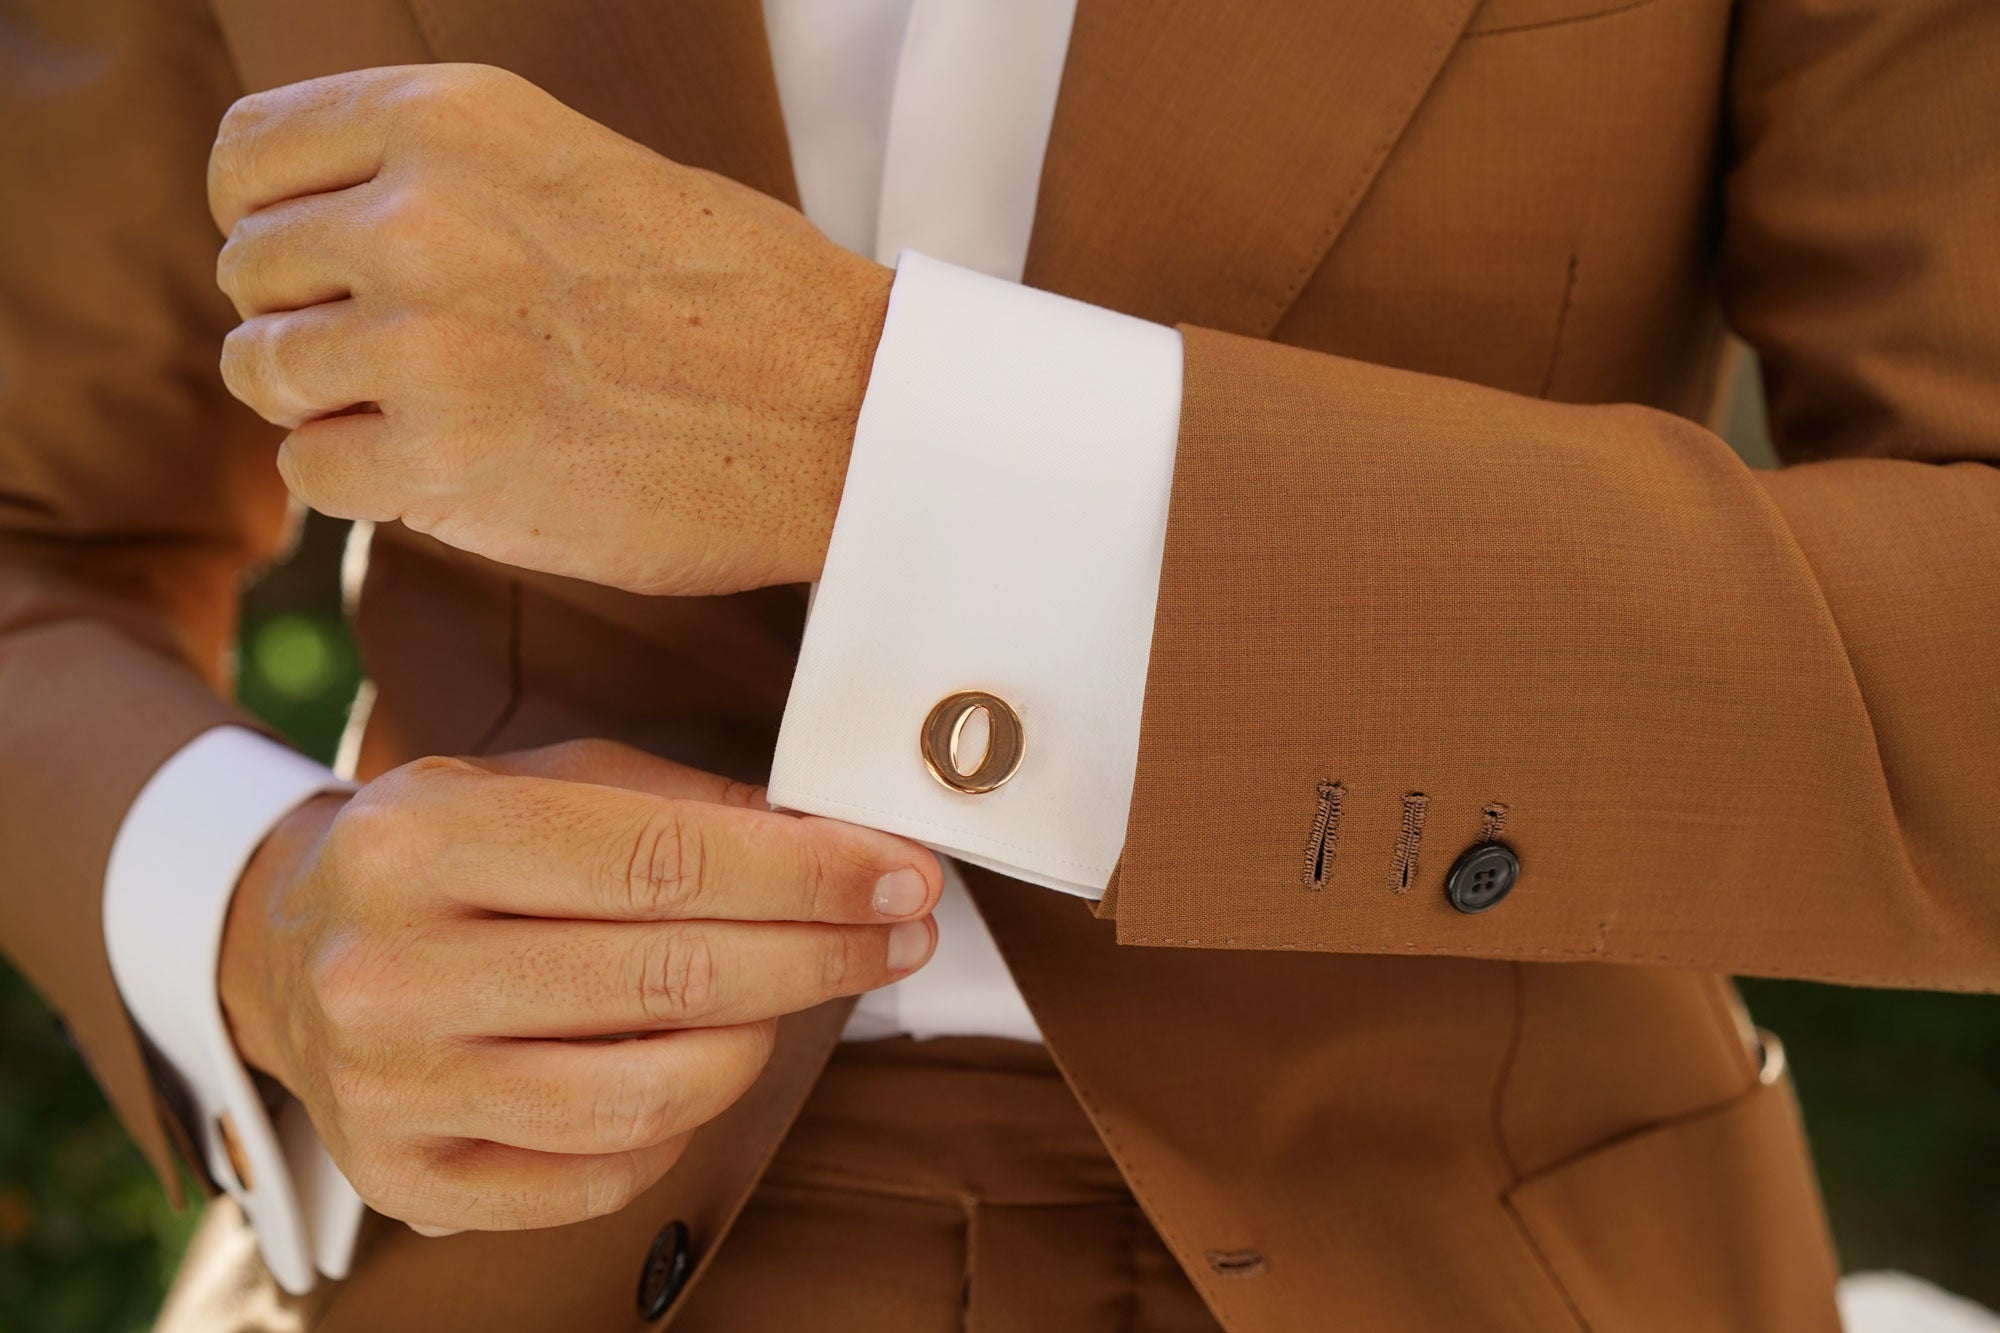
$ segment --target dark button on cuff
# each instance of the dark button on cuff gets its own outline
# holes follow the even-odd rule
[[[1450,869],[1444,886],[1447,898],[1456,910],[1466,913],[1482,912],[1498,904],[1511,890],[1519,876],[1520,864],[1516,854],[1506,845],[1495,842],[1484,842],[1473,846],[1463,853]]]
[[[663,1316],[685,1284],[692,1266],[689,1228],[681,1220],[673,1220],[657,1233],[648,1251],[640,1276],[637,1295],[637,1305],[642,1318],[650,1321]]]

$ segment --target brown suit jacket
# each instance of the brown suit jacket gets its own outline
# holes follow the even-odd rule
[[[1978,990],[2000,981],[2000,177],[2000,8],[1985,0],[1081,0],[1044,175],[1027,281],[1187,330],[1184,416],[1129,841],[1100,921],[1073,902],[980,874],[975,891],[1060,1063],[1160,1232],[1230,1329],[1832,1329],[1832,1259],[1782,1064],[1747,1028],[1727,972]],[[163,1166],[169,1133],[105,966],[97,902],[109,841],[136,789],[190,735],[238,716],[222,696],[238,581],[285,541],[272,433],[225,398],[214,365],[230,312],[215,291],[201,167],[217,117],[236,93],[355,66],[436,59],[500,63],[661,152],[789,199],[795,190],[755,0],[14,0],[0,118],[0,939],[62,1012],[134,1137]],[[646,600],[500,568],[384,528],[357,601],[373,689],[363,772],[423,754],[605,734],[744,776],[768,757],[801,618],[795,589],[713,601]],[[378,1224],[349,1283],[311,1302],[326,1329],[631,1328],[634,1273],[660,1222],[680,1216],[711,1254],[825,1058],[843,1010],[789,1019],[768,1076],[632,1209],[575,1228],[430,1241]],[[1706,429],[1732,330],[1762,352],[1783,470],[1750,472]],[[1453,857],[1498,825],[1525,868],[1510,898],[1481,916],[1453,912],[1440,887]]]

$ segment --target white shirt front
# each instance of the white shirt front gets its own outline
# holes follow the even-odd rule
[[[774,802],[898,832],[1022,879],[1092,898],[1102,893],[1122,842],[1133,777],[1180,398],[1180,342],[1174,331],[1019,286],[1075,0],[765,0],[767,26],[804,212],[840,245],[899,265],[825,570],[815,598],[772,769]],[[198,738],[156,774],[128,813],[107,872],[105,914],[114,974],[136,1022],[185,1080],[204,1123],[210,1172],[244,1206],[275,1277],[294,1293],[345,1273],[361,1208],[295,1103],[267,1116],[229,1042],[214,991],[214,965],[230,895],[244,863],[278,818],[338,778],[250,731],[226,727]],[[937,954],[914,976],[863,998],[846,1036],[1040,1035],[949,861]],[[1027,759],[1006,787],[971,797],[936,784],[918,756],[918,728],[937,699],[963,688],[989,689],[1016,707],[1027,733]],[[252,1167],[254,1191],[234,1177],[214,1126],[226,1114]]]

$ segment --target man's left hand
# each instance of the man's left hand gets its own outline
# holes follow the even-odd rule
[[[210,165],[210,207],[227,238],[217,276],[244,321],[225,341],[222,372],[232,392],[289,434],[278,465],[297,497],[332,516],[395,521],[498,561],[646,593],[710,594],[817,578],[830,532],[893,273],[830,242],[794,209],[714,174],[681,166],[578,114],[519,77],[493,67],[450,65],[375,69],[314,80],[243,98],[224,118]]]

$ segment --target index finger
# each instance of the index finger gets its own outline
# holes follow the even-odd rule
[[[421,76],[422,65],[361,70],[313,79],[247,95],[233,104],[223,116],[208,164],[207,182],[210,213],[225,236],[244,216],[284,199],[348,188],[371,180],[381,168],[396,91]]]
[[[444,893],[469,907],[508,914],[565,919],[656,921],[699,919],[874,924],[920,917],[936,904],[943,876],[935,855],[913,841],[839,821],[694,800],[665,799],[641,791],[532,777],[488,778],[479,785],[489,836],[454,839],[435,868]]]

